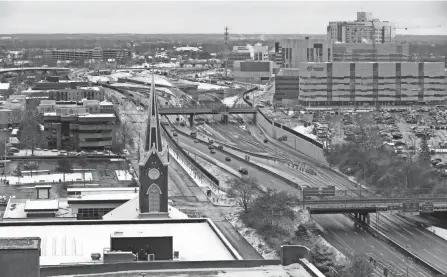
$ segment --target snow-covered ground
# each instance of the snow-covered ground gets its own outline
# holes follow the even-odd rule
[[[222,100],[222,101],[226,106],[230,106],[230,107],[234,105],[234,104],[237,100],[239,97],[238,95],[234,95],[236,96],[227,97]]]
[[[315,140],[317,140],[318,139],[316,135],[312,134],[313,129],[313,125],[309,126],[310,127],[305,127],[301,125],[296,127],[295,127],[292,129],[306,136]]]
[[[128,79],[144,82],[149,83],[153,82],[152,81],[152,75],[150,74],[140,73]],[[154,75],[155,84],[160,85],[171,87],[173,86],[170,82],[161,76],[157,75]]]
[[[19,177],[13,176],[5,176],[6,180],[8,180],[10,185],[20,184],[51,183],[58,183],[60,179],[62,183],[63,179],[64,181],[64,177],[62,173],[57,173],[53,174],[48,174],[28,176]],[[88,172],[84,173],[65,173],[65,182],[71,182],[75,181],[78,182],[83,182],[83,178],[85,175],[85,181],[92,181],[92,173]]]
[[[429,231],[444,239],[445,240],[447,240],[447,230],[445,229],[433,226],[429,226],[431,227],[425,228]]]
[[[115,170],[116,175],[118,180],[121,181],[131,181],[132,179],[132,174],[127,170]]]
[[[256,251],[260,253],[264,259],[279,259],[278,255],[274,250],[270,249],[264,240],[257,234],[255,230],[246,226],[238,217],[237,213],[230,213],[224,217],[235,227],[235,228],[256,250]]]
[[[185,219],[190,218],[187,215],[176,208],[169,205],[168,207],[169,211],[169,217],[172,219]]]

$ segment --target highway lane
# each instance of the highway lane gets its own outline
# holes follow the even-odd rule
[[[323,230],[322,232],[326,240],[343,253],[350,255],[357,253],[371,253],[385,261],[396,270],[406,276],[407,268],[408,265],[408,276],[413,277],[428,277],[433,275],[424,268],[410,260],[386,243],[372,236],[367,232],[358,227],[356,227],[352,220],[343,215],[314,215],[312,217],[318,225],[320,225]]]
[[[447,241],[432,234],[425,230],[418,228],[412,223],[402,218],[395,215],[381,215],[379,218],[379,228],[383,233],[407,248],[411,252],[425,260],[435,265],[445,273],[447,273]],[[373,221],[373,226],[376,226]]]
[[[247,168],[248,172],[248,176],[256,178],[259,183],[265,187],[289,192],[299,194],[299,191],[294,188],[293,187],[269,174],[262,171],[246,163],[233,158],[229,161],[225,161],[226,155],[217,149],[215,154],[210,154],[210,156],[218,161],[227,165],[237,171],[241,167]],[[187,145],[192,149],[190,150],[196,149],[204,153],[210,153],[210,151],[207,144],[201,143],[194,143],[194,139],[193,139],[188,136],[184,136],[180,133],[178,133],[178,137],[174,137],[177,142],[181,145]],[[168,129],[171,133],[172,135],[172,130]]]

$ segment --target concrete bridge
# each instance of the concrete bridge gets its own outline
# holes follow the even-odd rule
[[[420,197],[418,198],[367,198],[345,199],[331,199],[309,200],[304,200],[301,204],[312,214],[335,214],[340,213],[347,214],[349,213],[354,214],[357,219],[365,223],[369,224],[369,213],[394,213],[427,214],[437,212],[442,212],[447,211],[447,197]]]
[[[223,114],[223,122],[228,122],[228,118],[229,114],[252,114],[256,115],[258,109],[249,106],[245,107],[235,107],[231,108],[223,105],[214,108],[202,107],[179,107],[159,108],[159,115],[189,115],[189,120],[190,126],[193,126],[194,120],[194,115],[215,114]]]

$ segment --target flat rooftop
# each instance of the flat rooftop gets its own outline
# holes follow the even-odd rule
[[[56,211],[55,218],[72,218],[76,216],[72,212],[72,208],[68,204],[66,200],[61,199],[57,200],[41,199],[32,200],[22,199],[10,198],[6,208],[3,215],[3,220],[5,221],[21,219],[32,220],[37,220],[34,218],[27,218],[27,211]]]
[[[243,268],[210,268],[188,269],[164,270],[158,270],[146,271],[142,270],[138,271],[133,271],[95,274],[83,275],[70,275],[65,277],[121,277],[135,277],[139,276],[154,277],[188,277],[192,276],[209,277],[312,277],[303,267],[298,264],[293,264],[288,266],[275,265]]]
[[[37,237],[41,239],[41,250],[40,265],[80,264],[92,262],[91,253],[103,253],[104,248],[110,248],[111,237],[115,232],[136,233],[153,237],[173,236],[173,251],[179,251],[179,260],[188,261],[227,260],[235,260],[232,254],[213,229],[207,220],[202,219],[162,220],[130,220],[108,221],[103,220],[81,221],[70,220],[57,222],[51,221],[4,222],[0,224],[0,237],[4,239],[15,237]]]
[[[29,238],[10,238],[4,239],[6,238],[0,238],[0,249],[2,250],[17,249],[38,249],[40,245],[39,244],[39,238],[35,237],[31,237]]]

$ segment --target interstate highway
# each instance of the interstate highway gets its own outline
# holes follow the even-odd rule
[[[258,169],[246,163],[236,159],[232,157],[231,161],[225,161],[226,155],[217,149],[215,154],[211,154],[207,144],[201,143],[194,143],[194,139],[188,136],[178,133],[178,138],[173,137],[177,142],[177,138],[180,146],[185,145],[189,146],[190,149],[196,149],[203,153],[209,153],[209,156],[230,167],[237,171],[241,167],[245,167],[248,171],[248,176],[256,178],[263,186],[270,188],[279,190],[288,191],[292,193],[299,193],[299,191],[282,181],[269,174]]]
[[[403,273],[404,256],[398,253],[389,245],[375,238],[366,232],[361,232],[356,229],[351,219],[341,214],[333,215],[321,215],[313,216],[314,220],[326,230],[329,242],[342,251],[348,249],[357,253],[372,253],[388,261],[392,261],[396,266],[400,267],[399,270]],[[237,170],[240,165],[247,168],[250,176],[255,176],[264,186],[274,189],[291,191],[296,190],[283,183],[275,177],[257,169],[244,162],[233,159],[229,162],[225,162],[226,155],[216,149],[216,154],[207,154],[211,157]],[[178,132],[180,146],[187,145],[189,150],[196,149],[204,153],[210,153],[205,143],[194,143],[194,140],[188,136],[184,136]],[[408,276],[417,277],[431,276],[426,269],[412,263],[409,263],[411,272]],[[289,174],[295,174],[288,168],[283,170]]]

